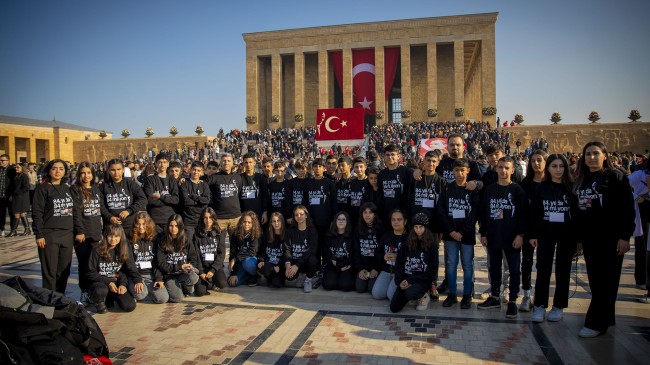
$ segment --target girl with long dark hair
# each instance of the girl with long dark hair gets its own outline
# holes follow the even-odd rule
[[[318,234],[311,221],[308,210],[305,206],[297,205],[293,210],[292,226],[288,229],[285,244],[285,274],[287,280],[296,280],[296,287],[302,287],[304,292],[308,293],[312,291],[312,280],[319,266],[319,260],[317,255],[318,243]]]
[[[262,234],[262,230],[256,214],[251,211],[245,211],[242,215],[230,240],[230,249],[229,268],[230,276],[228,280],[229,285],[234,287],[243,284],[245,280],[247,284],[252,287],[257,285],[257,256]]]
[[[68,167],[66,163],[58,158],[49,162],[42,171],[45,177],[45,183],[37,185],[32,208],[33,227],[41,266],[43,287],[64,294],[66,288],[71,266],[73,246],[73,201],[69,185],[65,181],[65,177],[68,173]]]
[[[353,255],[356,274],[355,285],[357,293],[372,292],[373,288],[382,266],[382,261],[376,257],[376,251],[380,250],[379,243],[381,235],[381,227],[379,219],[379,212],[377,206],[373,203],[368,202],[361,205],[359,211],[360,213],[359,222],[356,228],[354,238],[354,250]]]
[[[608,327],[615,324],[615,308],[624,254],[630,249],[629,241],[635,227],[634,221],[635,216],[633,195],[627,177],[612,165],[605,145],[600,142],[589,142],[584,146],[577,168],[577,177],[572,187],[578,198],[578,209],[576,214],[578,251],[583,250],[592,297],[583,327],[578,336],[586,338],[595,337],[606,332]]]
[[[371,292],[374,299],[387,299],[392,300],[394,294],[397,288],[394,278],[394,268],[398,252],[405,242],[408,236],[407,225],[408,221],[404,213],[400,209],[395,209],[389,215],[392,230],[382,235],[379,243],[379,247],[375,252],[377,261],[382,264],[381,271],[378,276]]]
[[[355,289],[355,273],[352,268],[353,260],[353,251],[352,224],[349,216],[346,212],[342,211],[336,214],[334,220],[331,224],[328,232],[326,236],[325,245],[323,253],[323,260],[325,265],[323,279],[323,288],[327,290],[340,290],[346,292]]]
[[[133,282],[136,289],[143,290],[144,285],[135,265],[132,251],[122,226],[115,224],[110,224],[105,228],[102,240],[93,250],[90,256],[86,275],[91,284],[87,289],[90,301],[95,305],[97,313],[106,313],[107,305],[111,307],[116,303],[124,312],[132,312],[136,306],[136,301],[128,290],[129,281]]]
[[[285,268],[282,261],[284,260],[286,235],[285,220],[284,216],[278,212],[272,212],[270,218],[270,222],[265,239],[262,241],[262,245],[258,252],[258,268],[267,281],[267,286],[278,288],[284,286],[285,280]]]
[[[140,287],[136,287],[133,282],[129,282],[129,289],[136,300],[140,301],[145,299],[149,294],[153,301],[159,304],[166,303],[169,299],[168,291],[164,289],[164,282],[160,282],[156,286],[154,280],[154,272],[156,268],[155,253],[155,237],[157,228],[153,220],[147,212],[139,212],[135,215],[133,228],[131,232],[131,244],[135,263],[139,273],[143,280],[144,286]]]
[[[222,289],[226,287],[227,283],[226,275],[224,269],[224,263],[226,251],[225,243],[221,238],[221,233],[218,225],[216,212],[210,207],[205,207],[201,213],[197,228],[194,232],[193,241],[200,261],[199,276],[200,280],[196,283],[195,287],[197,296],[201,296],[209,294],[208,289],[212,289],[217,288]]]
[[[554,255],[555,253],[555,280],[556,286],[552,308],[548,315],[548,320],[553,323],[562,319],[563,311],[568,305],[568,300],[571,264],[576,248],[574,219],[576,215],[577,205],[577,199],[572,190],[572,180],[567,159],[562,154],[553,154],[546,159],[546,163],[543,182],[530,194],[531,205],[530,209],[529,242],[532,247],[537,248],[537,273],[535,291],[534,307],[532,317],[533,322],[543,322],[546,317],[546,308],[548,308],[549,290]]]
[[[198,282],[199,278],[197,273],[198,259],[195,247],[186,237],[182,218],[179,214],[175,214],[169,217],[165,232],[159,235],[156,244],[156,261],[157,267],[155,271],[155,288],[160,289],[160,282],[164,282],[164,286],[169,294],[169,301],[174,303],[182,301],[184,296],[184,292],[190,294],[194,292],[194,285]]]

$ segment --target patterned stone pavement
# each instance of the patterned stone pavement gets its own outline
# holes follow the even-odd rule
[[[563,322],[532,324],[529,313],[520,313],[516,320],[505,319],[505,306],[499,310],[478,311],[475,305],[482,300],[476,297],[471,310],[461,310],[458,305],[444,309],[440,303],[431,303],[428,310],[419,312],[409,305],[399,314],[390,313],[387,301],[375,301],[367,294],[328,292],[320,288],[308,295],[292,287],[275,290],[263,286],[229,289],[199,298],[189,296],[183,303],[158,305],[141,302],[133,313],[123,313],[111,308],[105,315],[93,314],[105,334],[114,364],[386,364],[612,364],[616,363],[635,364],[647,363],[647,354],[650,347],[650,306],[635,301],[643,292],[633,285],[633,251],[626,255],[617,305],[617,325],[598,338],[587,340],[576,337],[582,325],[590,296],[583,260],[579,260],[572,278],[572,297]],[[0,279],[18,274],[40,286],[40,269],[33,237],[0,238]],[[476,290],[481,293],[487,286],[484,250],[476,246]],[[75,260],[67,295],[79,299]]]

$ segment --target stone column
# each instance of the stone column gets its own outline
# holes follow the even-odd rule
[[[384,119],[377,120],[377,124],[382,124],[386,123],[387,117],[386,111],[387,111],[386,105],[385,88],[385,52],[383,46],[375,46],[375,110],[378,111],[382,111],[384,114]]]
[[[353,69],[352,50],[349,48],[345,48],[342,53],[343,65],[343,78],[342,76],[343,84],[343,108],[349,108],[353,107],[353,88],[352,67]]]
[[[464,43],[461,39],[461,41],[454,41],[454,108],[465,108],[464,95],[464,86],[465,82],[464,78]],[[455,119],[464,119],[454,115]]]
[[[494,33],[491,33],[484,38],[481,43],[481,69],[482,73],[481,88],[481,109],[484,107],[496,107],[496,79],[495,56],[495,42]],[[491,123],[495,126],[497,116],[482,116],[482,120]]]
[[[271,77],[271,114],[274,115],[282,116],[281,109],[281,86],[282,82],[281,77],[281,73],[282,69],[281,64],[281,55],[277,53],[272,54]],[[269,122],[269,128],[276,128],[282,125],[285,121],[280,120],[280,123],[273,123],[271,119]]]
[[[30,138],[29,139],[29,151],[28,162],[35,162],[37,161],[36,148],[36,138],[34,137]]]
[[[427,109],[432,108],[438,109],[437,83],[438,79],[437,74],[437,45],[434,41],[434,43],[427,43],[427,48]],[[433,118],[433,120],[437,120],[437,118]]]
[[[329,87],[328,83],[329,79],[329,59],[327,50],[318,50],[318,90],[319,88],[318,106],[320,109],[324,109],[329,108]]]
[[[258,112],[259,108],[258,103],[259,88],[258,90],[258,60],[257,56],[247,56],[246,61],[246,116],[252,116],[258,119],[255,124],[247,124],[249,127],[247,129],[259,130],[259,124],[260,122]]]
[[[402,44],[400,48],[401,48],[401,90],[402,110],[411,110],[411,74],[410,51],[410,44]],[[410,118],[402,121],[410,122]]]
[[[305,67],[304,54],[300,51],[294,54],[294,63],[295,79],[294,94],[295,114],[302,114],[304,118],[306,118],[304,108],[304,76],[305,72],[304,69]],[[302,123],[298,123],[294,121],[296,124],[303,125]]]

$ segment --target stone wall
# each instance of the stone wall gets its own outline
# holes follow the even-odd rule
[[[156,153],[162,150],[172,150],[184,147],[183,145],[204,147],[205,143],[214,139],[214,137],[204,136],[187,136],[183,137],[162,137],[140,138],[130,138],[74,141],[74,155],[73,162],[78,163],[84,161],[106,161],[115,158],[124,158],[126,155],[132,158],[134,154],[140,157],[151,149]]]

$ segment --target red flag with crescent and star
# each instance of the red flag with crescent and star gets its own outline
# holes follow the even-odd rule
[[[316,141],[335,141],[360,140],[364,139],[364,108],[337,108],[333,109],[317,109]]]

